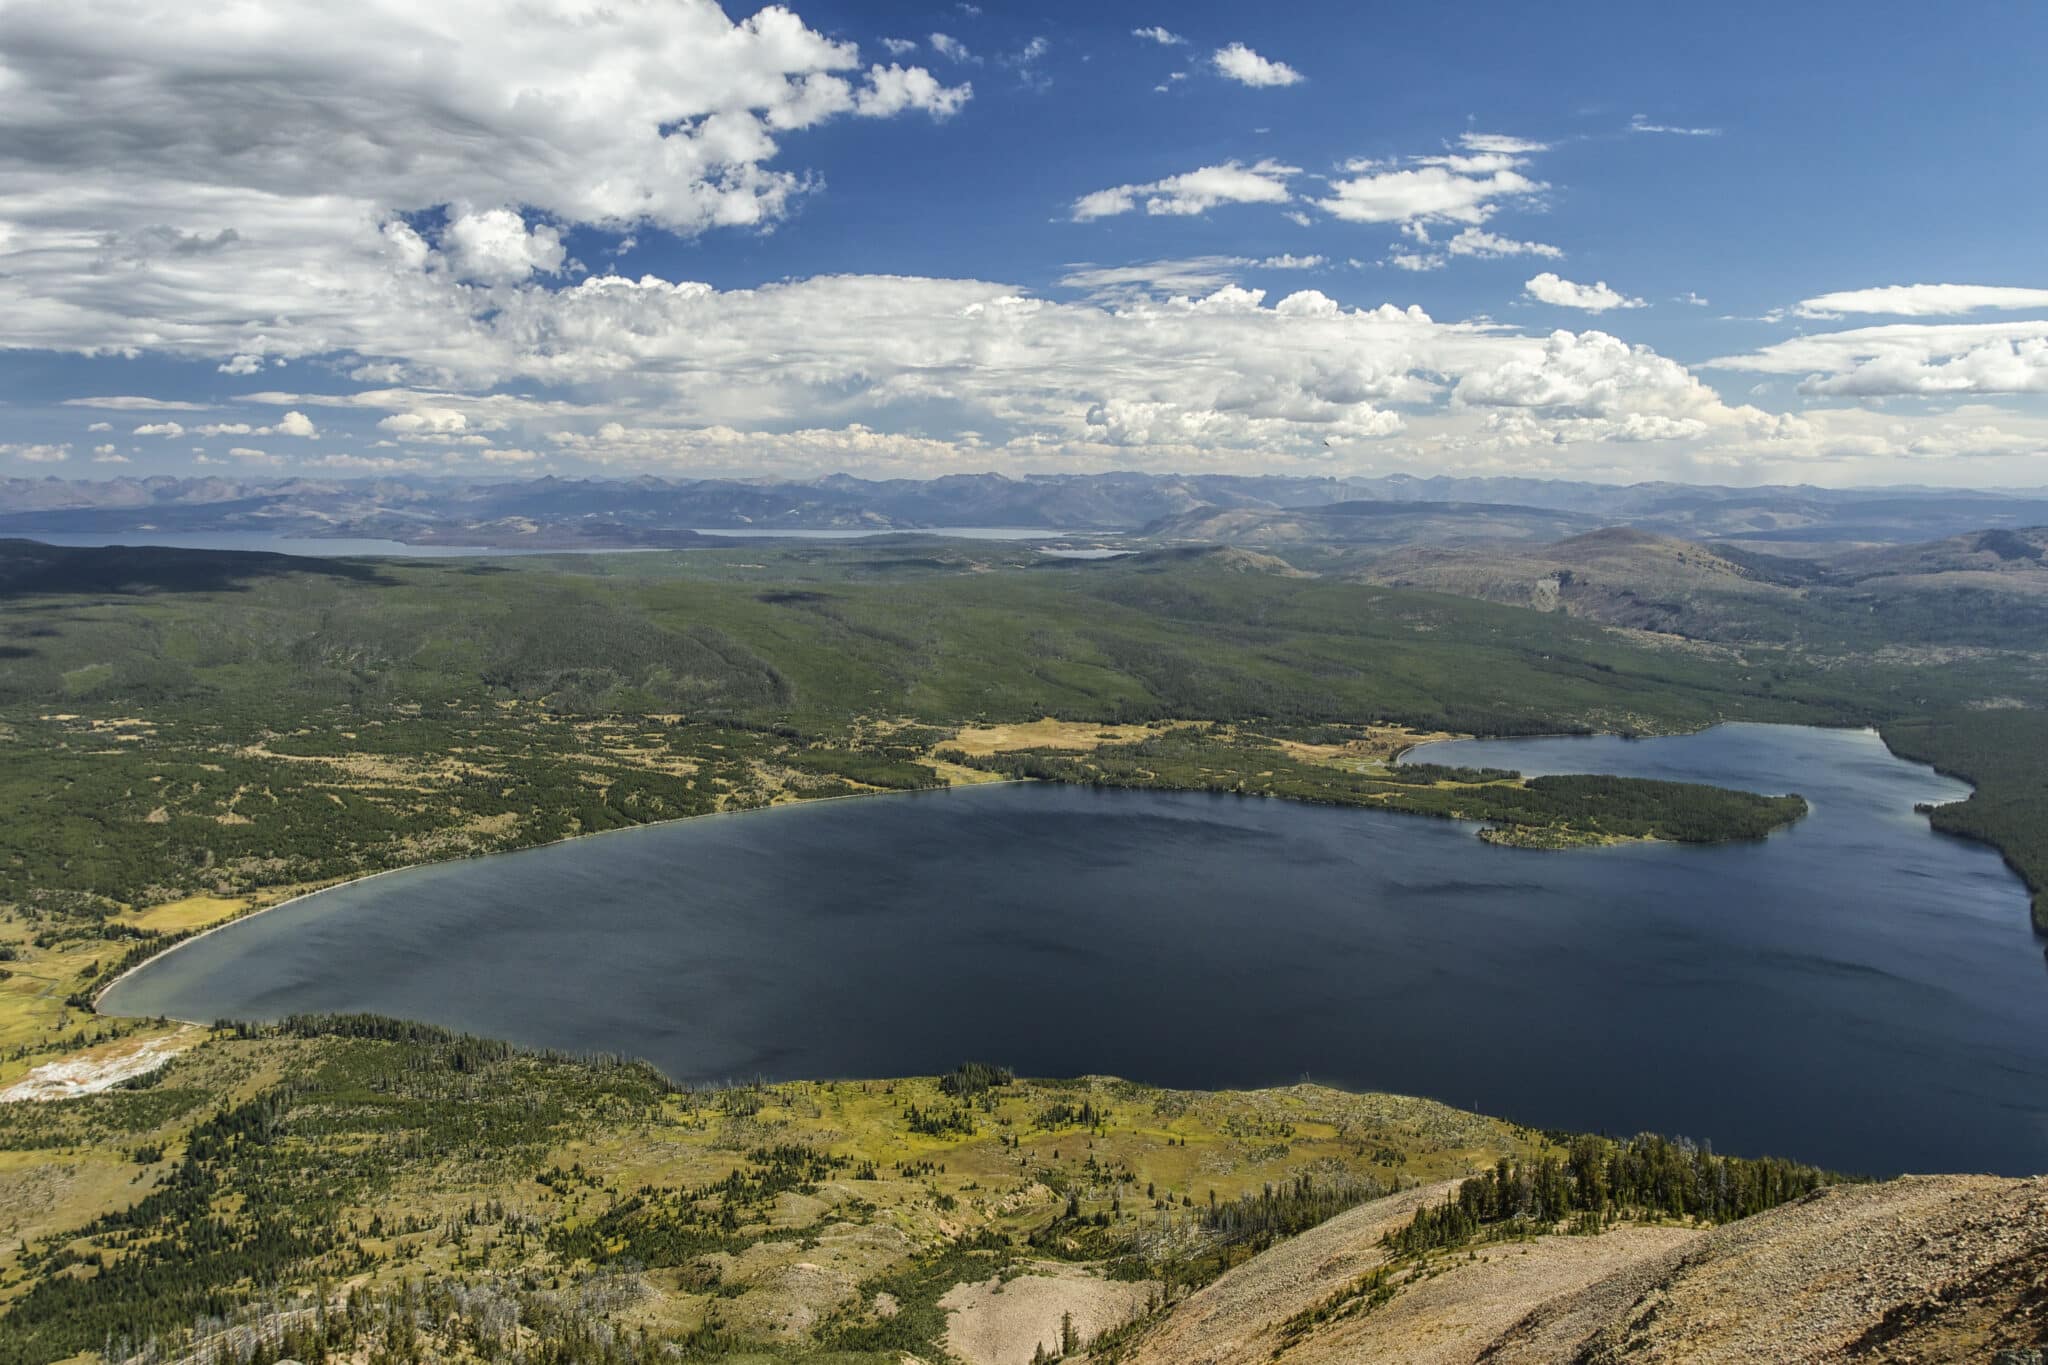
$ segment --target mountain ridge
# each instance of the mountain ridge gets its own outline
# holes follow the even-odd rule
[[[1093,533],[1135,532],[1175,518],[1240,511],[1280,517],[1357,504],[1433,506],[1441,518],[1460,508],[1512,507],[1534,525],[1540,512],[1559,520],[1551,536],[1618,523],[1700,539],[1748,539],[1759,543],[1894,544],[1984,530],[2048,523],[2048,490],[1826,489],[1794,485],[1741,488],[1656,482],[1621,485],[1516,478],[1314,477],[1113,472],[1094,474],[954,474],[931,479],[867,480],[839,473],[807,481],[560,477],[484,480],[452,478],[271,479],[124,477],[107,480],[0,478],[0,533],[101,533],[245,531],[459,543],[464,534],[498,545],[530,543],[549,535],[592,547],[654,543],[693,530],[913,530],[937,527],[996,526]]]

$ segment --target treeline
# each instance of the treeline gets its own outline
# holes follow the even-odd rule
[[[458,1183],[502,1181],[531,1170],[567,1136],[654,1114],[673,1087],[644,1065],[604,1059],[570,1061],[429,1026],[362,1014],[234,1026],[239,1038],[281,1049],[284,1079],[240,1103],[223,1106],[185,1131],[177,1163],[128,1207],[86,1224],[26,1239],[16,1258],[23,1278],[0,1319],[0,1365],[35,1365],[85,1352],[183,1341],[194,1322],[228,1320],[279,1288],[334,1284],[417,1259],[430,1239],[469,1245],[478,1261],[541,1242],[546,1230],[497,1201],[470,1214],[412,1213],[393,1224],[358,1212],[408,1189],[437,1190],[452,1171]],[[198,1092],[159,1087],[40,1106],[8,1106],[64,1122],[71,1139],[118,1122],[139,1139],[131,1160],[160,1161],[174,1134],[166,1127]],[[715,1225],[692,1244],[726,1246],[716,1220],[721,1205],[759,1221],[761,1203],[782,1188],[803,1187],[836,1160],[793,1147],[755,1149],[733,1179],[703,1188]],[[292,1358],[313,1360],[323,1339],[332,1355],[371,1323],[359,1313],[324,1337],[301,1317]],[[34,1149],[43,1134],[0,1131],[0,1149]],[[529,1360],[601,1360],[621,1357],[568,1352]]]
[[[1197,1210],[1197,1224],[1222,1244],[1255,1252],[1315,1226],[1358,1205],[1394,1192],[1394,1186],[1368,1176],[1349,1176],[1318,1182],[1306,1171],[1279,1185],[1268,1184],[1257,1194],[1248,1193],[1219,1204],[1214,1200]]]
[[[1605,835],[1706,843],[1759,838],[1806,815],[1808,806],[1799,795],[1769,796],[1701,784],[1596,775],[1556,775],[1531,778],[1519,787],[1491,787],[1486,790],[1485,820],[1533,826],[1566,825]]]
[[[361,1012],[322,1014],[293,1014],[273,1023],[223,1020],[214,1025],[244,1039],[272,1037],[363,1039],[404,1044],[423,1050],[435,1066],[466,1074],[478,1073],[495,1064],[521,1058],[588,1069],[597,1073],[628,1069],[666,1094],[683,1089],[646,1061],[610,1052],[573,1052],[525,1047],[502,1040],[456,1031],[428,1023]]]
[[[22,1250],[19,1260],[33,1282],[6,1312],[0,1339],[0,1365],[37,1365],[120,1341],[137,1341],[182,1330],[196,1318],[223,1317],[245,1300],[246,1286],[274,1284],[316,1259],[338,1252],[341,1242],[331,1224],[290,1215],[273,1201],[250,1202],[234,1215],[219,1208],[248,1189],[246,1173],[263,1165],[252,1151],[276,1140],[290,1095],[278,1090],[224,1111],[193,1131],[185,1158],[165,1183],[126,1211],[106,1216],[81,1231],[94,1245],[86,1252],[56,1243]]]
[[[971,1111],[957,1105],[944,1110],[934,1107],[924,1110],[913,1102],[904,1109],[904,1122],[911,1133],[935,1137],[957,1136],[973,1137],[977,1130]]]
[[[1752,1216],[1844,1179],[1819,1168],[1774,1158],[1748,1159],[1719,1156],[1704,1148],[1654,1135],[1641,1135],[1624,1143],[1582,1134],[1572,1139],[1567,1155],[1520,1162],[1502,1158],[1492,1171],[1462,1182],[1455,1197],[1440,1205],[1420,1209],[1409,1223],[1385,1235],[1384,1243],[1394,1254],[1408,1256],[1462,1246],[1474,1240],[1548,1232],[1568,1222],[1574,1231],[1594,1232],[1623,1217],[1678,1218],[1717,1223]]]
[[[913,761],[914,750],[903,753],[903,746],[892,746],[896,753],[844,748],[817,748],[793,752],[782,761],[798,771],[841,778],[863,786],[894,790],[917,790],[932,789],[948,785],[929,766]]]
[[[973,1099],[993,1090],[1011,1086],[1015,1081],[1015,1074],[1010,1068],[986,1063],[968,1062],[961,1065],[952,1072],[938,1078],[939,1088],[943,1093],[964,1099]]]
[[[637,1283],[608,1271],[559,1290],[535,1288],[531,1282],[412,1277],[389,1286],[358,1286],[344,1294],[275,1298],[197,1325],[194,1338],[205,1350],[185,1357],[254,1365],[367,1360],[380,1365],[415,1365],[444,1360],[504,1361],[524,1365],[642,1365],[713,1358],[738,1343],[714,1328],[676,1336],[614,1325],[607,1313],[639,1296]],[[127,1365],[155,1365],[166,1358],[160,1339],[123,1344],[141,1347]]]
[[[1194,791],[1279,797],[1315,803],[1370,806],[1521,829],[1559,831],[1565,839],[1654,838],[1686,842],[1712,842],[1758,838],[1805,815],[1808,806],[1799,795],[1767,796],[1705,785],[1608,776],[1546,776],[1523,781],[1512,771],[1415,764],[1367,772],[1296,761],[1258,738],[1231,740],[1184,728],[1083,753],[1040,748],[974,756],[949,754],[959,763],[1010,776],[1108,787]]]
[[[1881,731],[1892,751],[1973,783],[1977,789],[1964,801],[1930,807],[1928,813],[1934,829],[1994,844],[2032,892],[2032,919],[2036,931],[2048,936],[2048,712],[2017,708],[1948,711],[1929,718],[1888,722]]]
[[[783,1143],[749,1150],[746,1165],[733,1168],[724,1178],[688,1188],[645,1185],[587,1222],[559,1223],[546,1231],[546,1245],[568,1265],[583,1261],[599,1266],[619,1264],[645,1268],[677,1267],[711,1252],[743,1250],[758,1237],[741,1231],[770,1221],[777,1198],[786,1192],[813,1196],[821,1183],[843,1172],[856,1179],[875,1179],[874,1166],[800,1144]],[[539,1183],[561,1188],[579,1174],[554,1171],[535,1177]]]
[[[150,744],[107,748],[100,738],[88,762],[77,751],[93,732],[35,725],[13,731],[9,764],[0,766],[0,901],[21,904],[43,918],[84,921],[105,918],[118,902],[146,904],[194,893],[231,895],[365,874],[421,861],[423,848],[445,856],[493,851],[768,800],[761,774],[781,762],[790,741],[766,731],[656,722],[608,722],[602,731],[525,712],[480,708],[428,717],[396,713],[372,720],[313,708],[294,722],[307,734],[268,734],[255,718],[165,715]],[[928,769],[886,758],[846,774],[871,785],[919,785],[935,781]],[[815,769],[825,794],[852,789],[832,771],[864,760],[850,755]],[[363,761],[369,754],[392,757],[388,774]]]

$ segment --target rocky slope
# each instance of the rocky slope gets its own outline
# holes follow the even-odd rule
[[[2048,1177],[2023,1180],[1944,1175],[1829,1188],[1792,1204],[1716,1229],[1624,1225],[1597,1236],[1560,1236],[1488,1244],[1390,1268],[1391,1295],[1361,1292],[1386,1260],[1380,1237],[1449,1187],[1407,1192],[1353,1210],[1239,1267],[1175,1307],[1126,1359],[1136,1365],[1407,1363],[1529,1365],[1540,1362],[1912,1362],[1922,1365],[1991,1360],[1997,1351],[2048,1345]]]

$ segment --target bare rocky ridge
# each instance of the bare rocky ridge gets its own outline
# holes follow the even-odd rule
[[[1411,1219],[1417,1209],[1455,1194],[1458,1182],[1450,1181],[1409,1190],[1359,1206],[1278,1245],[1229,1272],[1177,1305],[1131,1358],[1135,1365],[1219,1365],[1235,1361],[1265,1361],[1271,1355],[1279,1324],[1291,1315],[1308,1309],[1381,1262],[1380,1237]]]
[[[1484,1245],[1438,1258],[1377,1305],[1350,1292],[1383,1260],[1380,1237],[1451,1186],[1411,1191],[1360,1207],[1239,1267],[1174,1308],[1127,1359],[1145,1365],[1318,1365],[1379,1361],[1444,1365],[1642,1362],[1884,1362],[1921,1365],[1989,1361],[1997,1351],[2048,1345],[2048,1176],[2025,1180],[1943,1175],[1828,1189],[1758,1216],[1715,1229],[1625,1225],[1596,1237],[1556,1236]],[[1323,1305],[1324,1320],[1290,1333],[1287,1321]]]

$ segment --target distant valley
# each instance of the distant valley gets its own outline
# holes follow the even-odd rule
[[[1139,537],[1158,542],[1215,541],[1264,545],[1328,542],[1365,545],[1552,540],[1620,524],[1686,538],[1736,542],[1785,554],[1931,540],[1974,531],[2048,524],[2048,489],[2010,493],[1907,488],[1838,490],[1799,486],[1722,488],[1660,483],[1620,485],[1514,478],[1337,478],[1111,473],[1080,475],[957,475],[925,480],[872,480],[839,475],[811,481],[540,478],[520,481],[125,478],[102,482],[0,478],[0,535],[65,532],[130,537],[155,532],[259,531],[294,536],[384,538],[418,544],[592,548],[689,545],[700,530],[905,532],[935,528],[1010,527]]]

